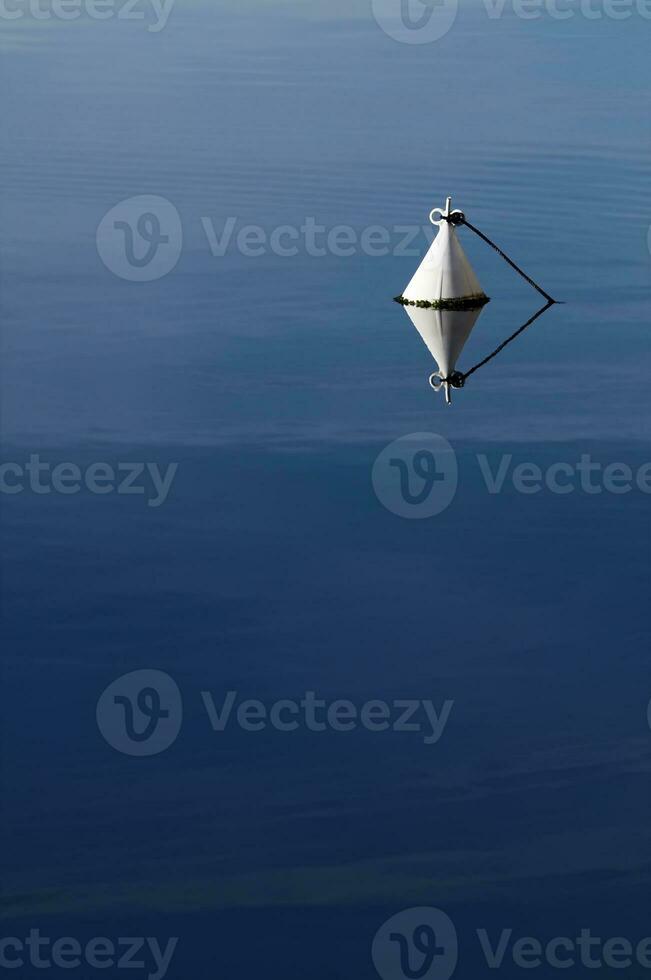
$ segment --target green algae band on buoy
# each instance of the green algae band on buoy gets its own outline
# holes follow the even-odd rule
[[[484,292],[474,271],[457,237],[454,225],[463,223],[464,217],[461,211],[451,211],[451,198],[447,197],[445,211],[437,208],[430,213],[430,221],[439,228],[435,239],[418,269],[401,296],[395,299],[404,305],[456,310],[479,308],[487,303],[489,298]]]

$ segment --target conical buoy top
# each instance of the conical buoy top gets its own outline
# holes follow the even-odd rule
[[[466,308],[483,305],[488,299],[456,235],[454,224],[463,222],[463,212],[452,210],[451,197],[447,197],[445,209],[435,208],[430,215],[430,221],[440,230],[415,274],[402,294],[401,301],[406,304],[423,303],[444,308]]]

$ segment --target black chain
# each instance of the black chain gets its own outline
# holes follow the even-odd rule
[[[475,372],[494,358],[509,344],[530,326],[544,313],[553,305],[555,305],[555,301],[550,300],[541,308],[525,323],[508,338],[503,342],[490,354],[468,371],[462,374],[463,382]]]
[[[467,220],[464,213],[457,211],[446,217],[444,214],[443,219],[454,225],[464,225],[477,235],[492,248],[517,272],[551,304],[556,303],[556,301],[530,277],[491,240]]]

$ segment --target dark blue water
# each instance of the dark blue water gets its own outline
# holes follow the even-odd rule
[[[481,955],[476,929],[547,939],[590,931],[635,942],[651,933],[646,903],[651,862],[649,688],[649,496],[633,480],[649,460],[648,314],[649,224],[648,19],[488,18],[482,5],[462,7],[452,31],[432,45],[401,44],[384,34],[365,5],[197,4],[178,1],[163,31],[139,21],[5,22],[3,28],[2,358],[3,460],[24,469],[32,453],[45,465],[178,467],[159,507],[150,480],[139,493],[3,491],[3,936],[125,936],[180,937],[167,977],[371,978],[373,936],[389,915],[417,905],[444,909],[457,926],[461,980],[494,973]],[[447,195],[565,305],[556,305],[456,392],[452,409],[426,383],[436,365],[402,309],[390,301],[408,282],[427,244],[422,232],[402,255],[396,225],[421,225]],[[422,731],[245,731],[233,721],[220,733],[211,730],[200,692],[273,703],[314,693],[323,700],[426,699],[455,703],[439,742],[426,744]],[[172,676],[184,699],[182,731],[165,752],[138,759],[109,745],[96,724],[97,698],[116,678],[142,668]],[[456,452],[460,480],[454,501],[439,515],[410,521],[385,508],[372,487],[373,463],[388,442],[421,431],[445,436]],[[148,283],[119,278],[99,260],[96,229],[111,207],[138,194],[164,197],[180,215],[183,245],[174,270]],[[211,254],[206,224],[220,236],[229,218],[270,234],[281,225],[388,229],[388,255],[293,254]],[[491,300],[459,359],[466,371],[492,351],[541,306],[539,296],[464,228],[458,234]],[[510,476],[518,464],[575,467],[585,455],[600,469],[619,462],[634,475],[628,493],[573,479],[571,493],[519,492]],[[501,493],[489,493],[477,457],[508,470]],[[499,973],[522,975],[508,953]],[[19,976],[41,975],[26,959]]]

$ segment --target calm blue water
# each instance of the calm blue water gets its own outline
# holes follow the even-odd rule
[[[649,249],[648,20],[488,18],[483,6],[462,6],[452,31],[433,45],[401,44],[384,34],[365,5],[177,2],[165,29],[153,34],[142,21],[3,22],[2,317],[3,460],[23,467],[33,453],[46,463],[178,466],[162,506],[147,506],[153,493],[2,493],[4,936],[134,936],[179,937],[168,978],[372,978],[372,938],[389,915],[417,905],[443,908],[457,926],[461,980],[496,974],[482,957],[475,930],[531,936],[649,936],[651,738],[646,713],[649,696],[649,495],[641,492],[518,493],[509,476],[501,493],[488,493],[478,462],[574,467],[581,457],[638,470],[649,461],[648,309]],[[426,384],[434,362],[402,309],[390,301],[408,282],[427,244],[420,233],[409,254],[275,255],[211,254],[205,228],[300,225],[371,227],[420,226],[447,195],[565,305],[555,306],[456,393],[451,410]],[[218,706],[229,691],[270,704],[314,691],[322,699],[455,701],[440,741],[426,745],[422,732],[244,731],[234,723],[213,733],[199,692],[211,691]],[[109,746],[95,723],[98,696],[115,679],[139,668],[166,671],[183,693],[183,729],[166,752],[138,759]],[[401,519],[381,504],[370,480],[374,461],[388,442],[418,431],[445,436],[457,453],[460,484],[448,509],[425,520]],[[171,273],[148,283],[120,279],[99,260],[95,232],[109,209],[135,195],[163,196],[181,216],[183,248]],[[491,300],[459,359],[463,371],[481,360],[540,307],[539,297],[466,229],[459,236]],[[521,976],[508,954],[499,974]],[[19,976],[41,975],[26,959]]]

